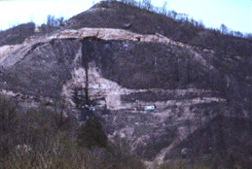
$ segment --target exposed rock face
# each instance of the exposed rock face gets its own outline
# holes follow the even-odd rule
[[[213,50],[201,51],[193,50],[191,46],[178,42],[173,41],[159,34],[153,35],[143,35],[119,29],[91,28],[82,28],[78,30],[66,30],[55,32],[51,35],[29,38],[21,44],[0,46],[0,85],[2,93],[6,93],[19,103],[19,106],[26,107],[36,106],[45,98],[49,102],[54,98],[65,95],[70,106],[75,109],[77,104],[74,93],[76,89],[81,97],[85,84],[85,72],[84,68],[85,62],[84,56],[86,50],[88,55],[90,98],[97,101],[96,114],[101,120],[111,140],[117,136],[125,138],[142,159],[162,161],[166,157],[191,134],[210,122],[216,116],[220,109],[215,109],[216,107],[227,108],[227,99],[234,95],[243,95],[235,90],[241,84],[234,75],[222,73],[213,59]],[[158,108],[150,112],[146,111],[136,111],[137,106],[154,105]],[[236,61],[231,59],[230,63],[234,64],[243,63],[243,61]],[[247,114],[246,109],[240,114]],[[105,106],[108,110],[104,113]],[[138,105],[135,100],[139,100]]]

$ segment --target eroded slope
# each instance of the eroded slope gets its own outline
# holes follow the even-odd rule
[[[141,158],[148,160],[163,160],[168,153],[195,131],[205,125],[218,114],[219,110],[214,109],[219,106],[226,110],[225,115],[231,115],[226,102],[241,104],[243,102],[237,102],[237,98],[244,98],[244,93],[250,93],[243,90],[236,90],[247,85],[247,82],[239,82],[240,74],[232,74],[233,68],[228,64],[224,67],[218,67],[218,64],[226,64],[221,60],[214,58],[214,51],[194,49],[192,46],[173,41],[161,35],[142,35],[119,29],[89,28],[84,28],[77,30],[65,30],[50,36],[32,38],[19,45],[0,46],[0,62],[1,67],[0,86],[2,91],[14,91],[8,93],[18,101],[20,106],[29,107],[36,106],[45,98],[50,102],[53,98],[64,96],[68,99],[70,106],[74,109],[78,108],[74,93],[76,92],[80,98],[84,98],[83,88],[85,87],[84,53],[85,49],[88,53],[90,98],[94,100],[99,100],[99,105],[96,106],[96,114],[102,120],[103,124],[111,139],[116,136],[124,137]],[[155,104],[158,108],[152,112],[136,111],[136,99],[141,106]],[[236,68],[248,66],[243,59],[237,60],[230,58],[228,63],[232,63]],[[244,106],[237,107],[243,116],[248,112]],[[242,71],[244,77],[248,76],[247,81],[251,80],[247,73]],[[81,99],[81,104],[85,104],[85,99]],[[77,109],[77,113],[81,113],[82,109]],[[107,110],[106,114],[102,113]]]

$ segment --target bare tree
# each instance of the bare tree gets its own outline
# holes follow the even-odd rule
[[[69,115],[70,111],[68,110],[67,109],[66,101],[65,98],[59,98],[55,100],[54,101],[54,118],[57,126],[56,131],[56,133],[59,129],[70,121]],[[65,113],[67,114],[64,114]]]
[[[151,0],[144,0],[142,1],[144,9],[148,10],[149,12],[153,7],[151,3]]]
[[[222,34],[227,34],[228,33],[228,29],[226,25],[222,24],[221,23],[220,29]]]
[[[137,4],[137,7],[140,8],[142,7],[142,4],[140,0],[139,1]]]
[[[137,2],[134,0],[126,0],[126,3],[133,6],[136,6]]]
[[[234,36],[241,37],[243,37],[243,34],[241,32],[237,31],[235,31],[234,34]]]
[[[231,30],[228,34],[234,36],[234,31]]]
[[[203,28],[201,29],[205,28],[205,26],[202,20],[199,20],[198,24],[199,28]]]
[[[169,2],[165,1],[162,7],[162,14],[167,15],[167,7],[168,3]]]
[[[252,33],[248,33],[245,35],[245,39],[246,38],[250,40],[252,39]]]

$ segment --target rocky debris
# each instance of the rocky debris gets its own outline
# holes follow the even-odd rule
[[[108,40],[131,40],[136,41],[139,37],[140,41],[147,42],[159,42],[187,48],[190,49],[193,47],[189,45],[181,43],[182,42],[176,42],[158,33],[155,34],[157,35],[144,35],[135,33],[125,30],[121,29],[105,28],[80,28],[82,29],[75,30],[71,29],[63,30],[62,32],[54,34],[54,35],[48,38],[48,40],[55,39],[75,38],[78,39],[88,37],[95,37],[99,39]],[[209,52],[214,53],[212,52],[214,51],[205,49]]]
[[[16,148],[16,153],[15,151],[16,155],[21,156],[25,156],[23,155],[27,154],[32,151],[32,147],[29,145],[23,144],[25,145],[17,145]]]
[[[27,41],[28,42],[23,44],[12,46],[9,45],[0,47],[0,65],[4,65],[4,67],[6,67],[15,64],[15,62],[9,63],[1,63],[8,59],[6,58],[10,56],[10,52],[11,54],[12,60],[16,60],[16,62],[20,59],[24,57],[24,55],[28,53],[28,51],[35,47],[35,45],[52,41],[54,39],[81,39],[89,37],[95,37],[99,39],[108,40],[128,40],[146,42],[157,42],[164,43],[187,48],[190,49],[190,52],[194,55],[196,60],[209,67],[210,68],[214,68],[210,66],[209,66],[204,58],[200,56],[197,52],[192,50],[190,45],[184,45],[184,44],[173,41],[166,37],[162,35],[157,33],[157,35],[143,35],[135,33],[130,32],[122,29],[97,28],[96,28],[81,28],[83,29],[75,30],[64,30],[54,34],[48,37],[47,36],[41,37],[42,36],[31,38]],[[47,26],[42,26],[42,28]],[[13,57],[13,53],[15,54]],[[34,27],[33,30],[34,32]],[[16,57],[19,56],[18,58]]]
[[[43,81],[41,78],[50,75],[53,75],[54,83],[61,86],[72,77],[71,73],[75,71],[74,68],[81,67],[81,48],[82,44],[81,39],[91,37],[95,37],[98,39],[106,40],[106,44],[100,43],[106,51],[106,55],[110,55],[110,60],[103,58],[105,54],[102,50],[98,56],[96,51],[95,53],[97,42],[90,46],[91,51],[95,51],[91,54],[98,58],[92,58],[95,64],[101,69],[106,69],[100,64],[105,64],[104,62],[108,65],[112,66],[112,63],[115,62],[113,55],[117,55],[124,51],[137,49],[137,42],[133,41],[139,38],[141,42],[157,42],[166,43],[174,45],[178,44],[165,37],[160,37],[160,35],[142,35],[119,29],[88,28],[83,28],[78,30],[67,30],[61,31],[50,36],[38,37],[26,41],[22,44],[14,45],[7,45],[0,47],[0,64],[4,69],[8,69],[7,73],[3,76],[7,79],[13,78],[23,84],[25,80],[29,82],[31,78],[35,78],[33,74],[39,74],[42,76],[35,76]],[[204,58],[199,55],[194,54],[195,60],[202,63],[206,66],[206,68],[210,67]],[[51,94],[55,93],[54,87],[47,87],[44,90],[44,94]],[[140,84],[143,83],[147,85],[154,77],[151,76],[143,80]],[[47,82],[40,83],[36,82],[34,83],[34,90],[39,86],[45,86]],[[5,80],[1,83],[8,83],[8,89],[11,89],[10,81]],[[136,81],[139,73],[136,73],[132,79]],[[112,52],[120,48],[124,50],[118,51],[119,53]],[[61,71],[58,75],[53,72],[57,72],[55,68]],[[63,72],[68,76],[63,76],[61,68],[63,68]],[[111,40],[118,40],[117,45]],[[62,65],[67,64],[64,68],[58,65]],[[98,59],[101,63],[95,63]],[[19,83],[17,83],[13,87],[17,87]],[[64,50],[70,47],[72,48],[69,50]],[[56,93],[61,93],[58,89]],[[128,40],[133,40],[130,42],[126,41]],[[12,75],[7,77],[7,74]],[[106,70],[111,69],[107,67]],[[14,69],[13,65],[16,65]],[[19,78],[14,78],[16,76]],[[30,60],[30,62],[26,61]],[[30,90],[31,86],[29,86]]]
[[[31,50],[32,46],[32,44],[30,45],[23,44],[19,44],[17,45],[9,45],[1,46],[0,49],[0,66],[3,66],[1,67],[6,68],[12,66],[16,63],[23,59],[27,53]]]
[[[209,110],[216,104],[222,104],[220,99],[215,100],[213,99],[208,99],[213,101],[208,103],[207,100],[200,100],[200,96],[197,100],[200,102],[193,102],[188,99],[183,100],[189,104],[187,106],[183,104],[177,102],[177,108],[175,109],[172,107],[166,108],[164,107],[168,107],[169,101],[163,104],[163,108],[156,102],[148,102],[157,105],[157,111],[152,112],[144,111],[132,111],[123,109],[117,111],[113,111],[109,114],[102,117],[105,121],[105,128],[111,133],[108,138],[112,139],[117,136],[126,139],[132,147],[132,150],[136,151],[140,157],[148,161],[153,160],[158,163],[162,163],[162,162],[166,157],[168,152],[169,152],[178,146],[184,140],[188,139],[189,135],[195,131],[201,127],[199,126],[206,124],[208,121],[207,116],[203,113]],[[209,117],[214,118],[217,114],[210,114]],[[173,95],[178,95],[183,92],[178,91]],[[188,123],[185,122],[190,120],[190,127],[188,127]],[[158,89],[152,89],[155,91],[158,93]],[[133,101],[132,106],[136,104]],[[162,148],[158,146],[158,145],[162,145]],[[184,93],[187,90],[182,90]],[[191,93],[194,90],[190,89]],[[201,114],[203,116],[197,116]],[[203,93],[202,91],[198,93]],[[174,135],[172,134],[177,133]]]
[[[34,31],[35,33],[39,33],[40,32],[39,28],[35,28]]]
[[[106,130],[110,130],[109,138],[112,140],[116,137],[124,138],[131,146],[132,150],[136,151],[139,156],[145,159],[153,159],[155,155],[162,149],[162,145],[167,145],[171,144],[172,140],[173,140],[176,129],[167,129],[163,127],[158,124],[159,122],[158,118],[153,117],[151,114],[142,114],[130,112],[122,111],[125,113],[115,112],[113,110],[112,114],[108,115],[106,123]],[[156,119],[155,124],[149,122],[154,120],[152,119]],[[110,126],[115,123],[114,127]]]
[[[163,43],[180,47],[188,49],[190,53],[196,61],[201,63],[203,65],[210,69],[214,70],[214,67],[207,62],[197,51],[199,51],[199,49],[193,50],[191,46],[187,44],[187,45],[180,42],[176,42],[160,34],[156,33],[156,35],[143,35],[135,33],[121,29],[103,28],[81,28],[83,29],[75,30],[65,30],[59,33],[57,33],[49,37],[47,40],[57,39],[61,39],[74,38],[79,39],[87,37],[95,37],[99,39],[108,40],[128,40],[144,42],[156,42]],[[205,49],[208,51],[205,53],[215,53],[211,50]]]
[[[116,83],[107,79],[103,78],[96,70],[96,68],[90,68],[89,71],[89,79],[90,95],[90,99],[92,100],[100,97],[104,97],[105,98],[105,102],[101,103],[99,107],[104,107],[106,103],[106,105],[108,109],[121,109],[132,108],[132,106],[122,105],[120,97],[123,94],[129,94],[138,90],[131,90],[120,86]],[[62,95],[66,97],[71,99],[67,100],[73,105],[71,106],[75,106],[73,99],[72,101],[73,95],[73,93],[75,88],[85,88],[85,83],[86,79],[85,75],[85,71],[82,67],[78,69],[73,69],[75,70],[71,73],[73,78],[65,83],[62,88]]]

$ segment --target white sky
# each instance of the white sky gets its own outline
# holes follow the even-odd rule
[[[198,21],[202,20],[206,27],[219,28],[222,23],[223,23],[229,28],[235,31],[239,31],[243,33],[252,33],[252,0],[167,0],[168,3],[167,8],[169,10],[174,10],[180,13],[185,13],[189,15],[189,18],[192,18]],[[101,0],[64,0],[66,1],[59,0],[53,1],[46,0],[42,1],[0,1],[0,30],[4,30],[15,25],[32,21],[39,25],[46,22],[47,15],[49,14],[53,15],[57,18],[63,16],[65,20],[84,11],[88,9],[92,6],[93,2],[96,3]],[[152,0],[152,5],[161,7],[164,4],[165,0]]]

